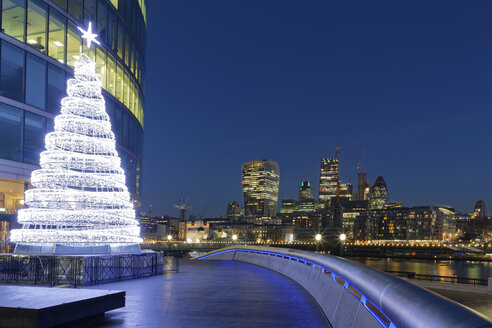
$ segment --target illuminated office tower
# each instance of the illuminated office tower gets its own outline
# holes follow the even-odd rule
[[[352,199],[353,185],[350,183],[345,183],[340,185],[340,197],[345,197],[349,199]]]
[[[248,162],[242,165],[242,180],[244,203],[245,216],[246,220],[251,221],[258,219],[275,217],[278,199],[279,183],[279,166],[274,160],[257,160]]]
[[[300,201],[308,199],[313,199],[313,191],[310,185],[310,181],[302,181],[302,183],[300,187],[299,188],[299,199]]]
[[[388,203],[388,192],[386,184],[382,176],[378,176],[378,177],[375,182],[375,183],[372,187],[369,196],[369,208],[372,209],[380,209],[384,208],[384,205]]]
[[[233,201],[228,204],[227,209],[226,218],[231,221],[237,221],[240,219],[241,213],[241,207],[239,203],[235,201]]]
[[[281,204],[281,209],[280,213],[283,214],[290,214],[294,212],[298,211],[299,207],[299,203],[297,200],[293,199],[282,199]]]
[[[319,193],[319,200],[323,202],[330,201],[333,196],[334,198],[337,194],[337,187],[339,168],[339,158],[325,158],[321,160],[320,176]]]
[[[484,220],[488,218],[485,202],[482,200],[480,200],[476,202],[475,206],[474,211],[472,214],[471,219],[475,219]]]

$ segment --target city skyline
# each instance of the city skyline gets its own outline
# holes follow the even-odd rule
[[[197,1],[190,3],[171,2],[153,3],[154,10],[149,10],[148,61],[155,63],[147,71],[146,120],[143,211],[152,202],[155,214],[176,214],[172,206],[179,198],[189,198],[193,209],[188,213],[199,214],[205,207],[204,216],[224,215],[229,201],[241,201],[240,164],[260,158],[269,158],[278,162],[282,173],[279,198],[295,198],[301,180],[309,180],[317,187],[320,158],[332,157],[336,147],[340,147],[341,181],[357,184],[356,167],[363,149],[367,150],[362,166],[371,185],[380,174],[388,184],[391,201],[402,201],[407,205],[449,205],[465,212],[471,211],[478,198],[492,203],[488,187],[492,182],[488,164],[492,159],[487,133],[491,119],[492,41],[488,32],[492,27],[487,15],[492,5],[486,2],[476,2],[465,7],[453,0],[444,7],[439,2],[427,2],[424,10],[416,4],[382,2],[370,5],[328,4],[316,1],[309,6],[298,7],[291,2],[251,2],[238,4],[222,1],[204,4]]]

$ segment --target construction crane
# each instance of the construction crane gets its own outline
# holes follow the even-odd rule
[[[174,204],[174,207],[180,210],[180,221],[185,221],[185,218],[186,210],[191,209],[192,207],[187,205],[189,200],[189,197],[184,203],[182,199],[181,198],[178,204]]]

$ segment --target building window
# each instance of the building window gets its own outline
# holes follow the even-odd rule
[[[47,119],[45,123],[46,123],[45,134],[50,133],[48,132],[53,132],[54,130],[54,121],[52,120]]]
[[[124,73],[123,88],[123,102],[125,106],[129,109],[130,109],[129,100],[130,100],[129,96],[130,78],[130,77],[127,71],[125,69]]]
[[[66,42],[65,38],[66,34],[66,24],[67,20],[60,14],[51,8],[50,7],[49,24],[49,32],[48,55],[53,58],[64,64],[65,62],[65,46]]]
[[[117,47],[116,43],[117,35],[117,21],[116,14],[111,10],[109,10],[108,27],[108,40],[107,45],[114,51],[116,51]]]
[[[67,65],[73,68],[76,61],[80,59],[80,54],[82,50],[82,46],[80,34],[75,25],[71,22],[69,22],[67,33]]]
[[[126,66],[130,67],[130,52],[131,40],[130,33],[127,31],[126,30],[125,37],[125,53],[124,57]]]
[[[125,31],[124,26],[121,21],[118,21],[118,27],[117,46],[117,54],[120,59],[123,59],[124,49],[125,35]]]
[[[68,0],[68,10],[69,14],[70,14],[78,20],[81,20],[82,12],[83,5],[82,4],[83,0]]]
[[[128,121],[129,119],[128,114],[126,111],[122,110],[123,114],[123,125],[121,133],[122,133],[122,146],[128,149],[128,140],[129,136],[128,125]]]
[[[47,12],[47,6],[43,2],[36,0],[28,0],[27,21],[27,43],[36,49],[46,54],[46,34]]]
[[[1,68],[0,81],[1,95],[24,103],[24,51],[6,42],[1,42]]]
[[[47,111],[51,113],[56,114],[60,112],[61,100],[65,95],[65,72],[62,70],[48,63],[47,94]]]
[[[22,121],[23,111],[7,105],[0,103],[0,158],[16,161],[21,161],[22,125]]]
[[[89,26],[88,25],[89,22],[96,23],[96,0],[85,0],[84,3],[84,20],[83,22],[85,26]]]
[[[114,102],[105,97],[106,109],[106,111],[110,119],[110,121],[112,124],[112,130],[114,133],[114,109],[115,105]]]
[[[100,41],[105,44],[107,44],[106,41],[107,32],[108,16],[108,8],[106,3],[104,0],[100,0],[98,1],[97,12],[97,32],[99,40]]]
[[[25,32],[25,26],[26,4],[25,0],[2,0],[2,32],[3,32],[15,38],[20,41],[24,42]]]
[[[130,68],[133,74],[135,75],[135,58],[136,46],[135,42],[132,41],[131,54],[130,64]]]
[[[46,119],[38,115],[33,114],[29,112],[25,112],[24,137],[24,162],[37,165],[39,162],[39,154],[44,148],[45,123]]]
[[[115,106],[115,112],[113,126],[113,132],[116,134],[117,138],[117,143],[120,144],[121,144],[122,140],[122,117],[123,111],[119,106]]]
[[[115,93],[115,97],[122,102],[123,102],[123,67],[118,61],[117,66],[116,82]]]
[[[46,105],[46,61],[42,60],[35,56],[27,53],[26,68],[26,103],[44,110]]]
[[[116,66],[114,57],[112,56],[108,53],[107,56],[107,88],[108,92],[114,96],[115,95],[116,83]]]
[[[67,0],[51,0],[60,7],[65,10],[67,10]]]
[[[106,76],[107,67],[106,66],[106,51],[100,47],[96,47],[96,71],[101,81],[103,89],[107,89]]]

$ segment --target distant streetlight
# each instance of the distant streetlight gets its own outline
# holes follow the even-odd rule
[[[315,235],[316,245],[316,252],[319,252],[319,244],[322,238],[321,234],[317,234]]]
[[[168,235],[167,237],[168,243],[168,251],[172,250],[171,249],[171,243],[170,243],[172,239],[172,235]]]
[[[342,235],[341,233],[339,237],[340,239],[340,256],[343,256],[344,254],[344,241],[346,240],[346,236],[343,232]]]
[[[236,242],[237,238],[238,238],[236,234],[232,235],[232,238],[233,242]]]

